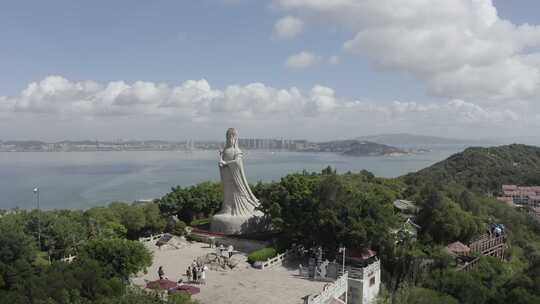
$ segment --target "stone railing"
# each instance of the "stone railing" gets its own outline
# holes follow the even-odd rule
[[[280,264],[289,256],[290,252],[290,250],[288,250],[281,254],[280,254],[273,258],[271,258],[266,261],[262,263],[260,269],[263,270],[267,268],[269,268],[276,265],[276,264]]]
[[[165,234],[161,233],[163,234],[153,235],[148,236],[150,237],[139,238],[139,241],[142,242],[148,242],[156,240],[158,240]]]
[[[346,293],[348,289],[348,274],[346,271],[345,274],[340,277],[335,281],[333,283],[329,284],[324,287],[322,292],[317,295],[313,297],[307,296],[309,297],[304,298],[304,304],[322,304],[329,303],[331,299],[337,299]]]

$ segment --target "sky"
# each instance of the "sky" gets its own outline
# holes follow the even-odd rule
[[[540,21],[540,2],[533,0],[408,0],[228,0],[84,1],[64,0],[34,1],[0,1],[0,140],[19,139],[61,140],[66,139],[221,139],[227,127],[236,127],[241,137],[304,138],[314,140],[345,138],[384,133],[410,133],[463,138],[521,138],[538,136],[540,132]]]

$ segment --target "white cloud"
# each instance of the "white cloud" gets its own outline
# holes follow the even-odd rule
[[[285,64],[288,68],[295,68],[300,69],[309,67],[315,64],[319,61],[320,61],[320,57],[319,57],[314,54],[310,52],[302,51],[302,52],[290,56],[287,60]]]
[[[425,103],[396,101],[386,103],[354,100],[341,97],[331,88],[317,85],[307,92],[294,87],[286,89],[273,88],[262,83],[253,83],[245,85],[231,85],[221,89],[212,88],[206,80],[188,80],[176,86],[160,83],[138,81],[131,83],[116,81],[104,84],[93,81],[71,81],[59,76],[50,76],[38,82],[31,83],[17,96],[0,96],[0,115],[4,124],[25,118],[32,122],[31,116],[50,121],[33,127],[46,129],[49,122],[71,121],[71,128],[75,130],[83,124],[92,128],[101,125],[103,121],[111,121],[118,124],[111,128],[123,129],[127,122],[143,121],[150,128],[153,122],[157,127],[167,121],[175,121],[203,126],[219,124],[248,126],[255,131],[269,124],[274,126],[274,136],[293,130],[307,134],[351,136],[370,133],[388,131],[394,132],[405,131],[424,133],[426,129],[447,131],[453,128],[457,133],[466,131],[469,136],[472,130],[484,129],[492,132],[497,129],[511,130],[520,127],[532,130],[539,124],[532,119],[527,119],[532,109],[525,105],[508,108],[497,105],[483,105],[456,99],[443,103]]]
[[[441,97],[465,99],[474,99],[481,103],[490,104],[497,103],[506,104],[511,103],[516,99],[536,102],[534,96],[540,95],[540,53],[533,51],[540,46],[540,27],[536,25],[517,25],[499,17],[496,9],[491,0],[440,0],[436,1],[414,0],[410,1],[394,0],[337,0],[333,1],[319,0],[273,0],[285,13],[295,13],[302,19],[341,27],[355,34],[343,44],[344,49],[350,53],[366,56],[381,67],[405,71],[426,82],[431,93]]]
[[[332,65],[336,65],[340,63],[340,59],[339,56],[334,56],[336,55],[332,56],[328,59],[328,63]]]
[[[299,35],[303,32],[304,28],[304,23],[301,19],[291,16],[287,16],[280,19],[275,23],[274,28],[274,36],[281,39],[291,39]]]

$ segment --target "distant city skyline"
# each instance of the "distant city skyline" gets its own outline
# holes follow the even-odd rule
[[[316,140],[342,139],[384,133],[408,133],[470,139],[498,138],[523,139],[536,137],[540,126],[540,42],[540,3],[532,0],[451,0],[408,2],[395,0],[371,1],[270,0],[260,1],[236,0],[168,1],[32,1],[23,0],[0,3],[0,61],[0,127],[0,139],[34,139],[47,141],[122,138],[179,140],[188,138],[210,140],[221,139],[227,127],[237,127],[241,137],[279,138],[284,133],[289,138]]]

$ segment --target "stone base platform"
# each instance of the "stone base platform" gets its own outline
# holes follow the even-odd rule
[[[265,231],[266,227],[266,219],[262,212],[257,212],[252,215],[246,216],[234,216],[227,214],[215,214],[212,219],[210,223],[210,231],[216,233],[220,233],[228,235],[233,235],[246,234]]]

